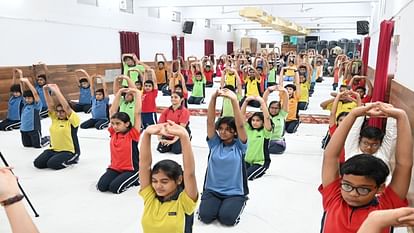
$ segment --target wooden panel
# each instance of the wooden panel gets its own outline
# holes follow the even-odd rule
[[[401,84],[394,80],[392,80],[391,83],[390,99],[390,103],[396,107],[400,108],[405,110],[409,118],[412,132],[413,136],[414,134],[414,100],[414,91],[409,89]]]

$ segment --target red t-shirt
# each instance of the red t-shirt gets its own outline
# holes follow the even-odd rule
[[[363,104],[368,103],[370,103],[372,98],[372,96],[370,96],[366,95],[365,97],[361,99],[361,101]]]
[[[145,113],[152,113],[157,111],[156,102],[156,98],[158,94],[158,89],[153,89],[152,91],[146,92],[144,90],[142,97],[142,112]]]
[[[330,137],[332,140],[332,137],[337,128],[337,125],[332,125],[334,126],[329,126],[329,131]],[[345,162],[345,152],[343,147],[340,153],[340,157],[339,161],[341,164]]]
[[[341,196],[341,190],[340,186],[341,182],[341,178],[339,178],[324,188],[321,185],[318,190],[322,195],[324,214],[321,233],[356,233],[363,222],[367,217],[369,213],[375,210],[393,209],[408,206],[408,201],[405,199],[401,200],[395,192],[390,187],[386,187],[383,193],[378,196],[367,206],[357,208],[349,206]],[[389,228],[385,228],[380,232],[384,233],[390,232]]]
[[[138,145],[140,134],[135,128],[131,128],[127,133],[116,133],[112,126],[107,129],[109,130],[111,139],[110,140],[111,164],[110,162],[109,168],[120,172],[125,171],[137,171],[139,167],[139,160]]]
[[[183,124],[187,125],[189,121],[190,113],[188,109],[183,106],[181,106],[176,110],[174,111],[172,107],[167,108],[162,111],[164,112],[162,112],[159,120],[158,123],[164,123],[168,121],[166,120],[170,120],[176,123],[177,124]]]
[[[352,84],[349,84],[349,80],[347,80],[345,81],[346,85],[349,85],[347,86],[351,85],[351,89],[354,91],[355,91],[357,87],[365,87],[366,85],[366,81],[364,79],[360,79],[358,82],[358,83],[353,82]]]
[[[209,83],[213,83],[213,71],[211,70],[208,71],[204,70],[204,72],[203,72],[206,79],[206,82]]]

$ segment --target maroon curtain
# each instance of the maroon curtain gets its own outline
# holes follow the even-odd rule
[[[394,21],[390,20],[385,20],[381,23],[380,30],[380,34],[377,55],[377,59],[375,76],[373,94],[372,98],[372,102],[380,101],[384,102],[387,90],[388,84],[388,70],[391,41],[393,34],[394,25]],[[371,118],[368,125],[383,129],[383,119],[379,118]]]
[[[233,53],[234,52],[233,48],[234,50],[234,42],[232,41],[227,41],[227,55],[229,55]]]
[[[120,40],[121,50],[121,54],[128,53],[132,53],[136,55],[139,60],[140,58],[139,39],[139,33],[134,32],[120,31]]]
[[[184,36],[181,36],[179,40],[179,55],[185,59],[185,43]]]
[[[178,43],[177,36],[172,36],[172,59],[175,60],[177,59],[178,53]]]
[[[362,73],[363,75],[367,75],[368,65],[369,57],[370,43],[370,39],[372,39],[368,36],[364,38],[363,48],[362,59],[362,66],[363,64],[362,70],[363,68]]]
[[[204,48],[205,57],[206,56],[211,56],[209,55],[214,54],[214,40],[205,39]]]

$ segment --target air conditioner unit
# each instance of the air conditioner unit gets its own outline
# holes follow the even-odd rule
[[[175,22],[181,22],[181,13],[177,11],[172,11],[172,21]]]
[[[120,0],[119,3],[119,8],[122,10],[127,10],[127,0]]]

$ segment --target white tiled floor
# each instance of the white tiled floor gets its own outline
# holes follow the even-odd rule
[[[107,131],[87,130],[80,129],[79,134],[82,153],[79,164],[61,171],[39,170],[33,167],[32,162],[37,155],[41,153],[43,149],[27,149],[22,147],[19,131],[5,132],[0,132],[0,138],[1,150],[10,164],[15,167],[15,172],[18,176],[21,183],[40,215],[35,221],[42,233],[91,233],[102,232],[131,233],[142,232],[140,225],[140,220],[143,207],[143,202],[137,194],[139,187],[134,187],[119,195],[98,192],[95,187],[97,181],[109,163],[109,140]],[[327,129],[326,125],[301,124],[297,133],[286,136],[287,144],[287,150],[285,154],[272,157],[272,164],[264,177],[249,183],[250,191],[249,200],[241,218],[240,224],[232,228],[220,226],[216,223],[206,226],[195,219],[193,233],[220,233],[231,232],[292,233],[319,232],[322,210],[321,199],[317,189],[320,182],[320,172],[322,157],[320,142]],[[205,140],[205,117],[195,117],[191,116],[191,127],[193,134],[192,146],[196,157],[196,172],[199,189],[201,191],[203,183],[208,153],[208,149]],[[310,108],[307,112],[314,113],[320,113],[319,102],[326,97],[330,89],[329,79],[322,84],[317,86],[316,93],[312,98]],[[10,232],[4,212],[0,210],[0,233],[6,233]],[[167,158],[173,159],[181,162],[181,156],[171,154],[163,155],[153,152],[155,161]],[[49,119],[44,119],[42,123],[44,134],[48,134]],[[161,106],[169,104],[169,97],[162,97],[157,100]],[[81,113],[82,121],[90,117]],[[155,147],[156,139],[151,143]]]

